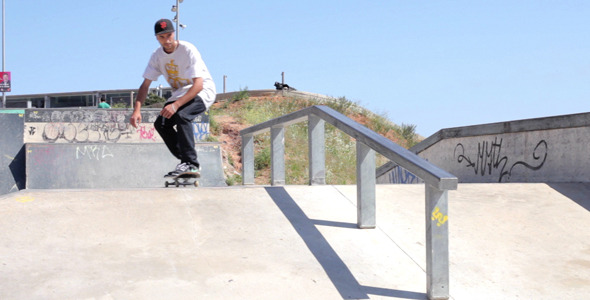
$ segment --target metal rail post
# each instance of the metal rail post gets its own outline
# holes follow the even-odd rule
[[[425,212],[426,220],[426,261],[427,283],[427,294],[430,300],[449,299],[449,253],[448,230],[448,190],[440,190],[426,183]]]
[[[325,185],[325,176],[326,172],[325,165],[325,121],[314,115],[310,115],[308,118],[308,136],[309,158],[309,185]]]
[[[271,127],[271,185],[285,185],[285,159],[284,132],[285,130],[283,126],[278,126],[276,127]]]
[[[242,181],[243,185],[254,185],[254,174],[255,176],[254,167],[254,134],[244,135],[242,137]]]
[[[357,180],[357,226],[363,229],[376,228],[376,182],[375,151],[363,143],[356,141],[357,168],[356,172]]]

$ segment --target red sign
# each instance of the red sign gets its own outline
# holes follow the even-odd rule
[[[11,90],[11,72],[0,72],[0,92],[10,92]]]

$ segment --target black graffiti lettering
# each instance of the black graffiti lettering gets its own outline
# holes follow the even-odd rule
[[[540,161],[538,165],[535,166],[522,161],[518,161],[511,166],[510,170],[506,172],[502,172],[499,181],[501,181],[503,176],[507,175],[509,180],[511,175],[514,168],[515,167],[520,165],[524,167],[535,171],[541,169],[545,162],[547,158],[548,152],[548,146],[546,140],[541,140],[535,147],[533,151],[533,160]],[[541,156],[539,156],[539,153],[542,153],[543,157],[541,161]]]
[[[473,168],[475,174],[483,176],[488,175],[492,175],[495,170],[499,170],[498,182],[502,182],[503,179],[509,180],[512,174],[513,169],[517,166],[521,166],[535,171],[541,169],[547,159],[548,151],[548,146],[546,140],[541,140],[535,147],[533,151],[533,160],[537,162],[535,165],[522,161],[518,161],[512,164],[508,170],[505,170],[509,164],[509,159],[505,154],[503,157],[501,153],[502,149],[503,138],[498,141],[497,136],[491,143],[487,141],[479,142],[477,155],[475,161],[465,154],[465,147],[462,143],[458,143],[454,150],[454,156],[459,164],[464,164],[468,168]]]

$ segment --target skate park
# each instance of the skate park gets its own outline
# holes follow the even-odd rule
[[[330,120],[316,117],[321,111],[273,122],[244,132],[245,139],[267,129],[276,139],[272,186],[253,186],[245,158],[244,186],[225,186],[215,144],[198,144],[199,155],[211,157],[210,174],[203,174],[204,183],[198,188],[163,188],[163,181],[150,175],[170,165],[165,148],[149,126],[135,131],[128,131],[125,111],[97,112],[86,109],[24,109],[2,111],[2,176],[2,276],[1,299],[417,299],[437,298],[426,289],[438,278],[429,279],[427,224],[448,230],[448,282],[446,299],[582,299],[590,293],[590,240],[585,229],[590,225],[590,157],[587,151],[590,123],[590,113],[443,129],[406,152],[421,158],[403,158],[376,169],[359,163],[356,170],[376,176],[358,175],[364,181],[350,186],[325,185],[322,174],[321,150],[311,147],[309,186],[285,186],[281,163],[281,128],[297,121],[308,121],[311,128]],[[433,164],[456,177],[455,185],[445,177],[437,188],[447,190],[448,211],[432,211],[427,208],[428,188],[437,173],[420,172],[422,165]],[[356,149],[365,154],[381,149],[380,141],[362,140],[371,133],[360,132],[354,139],[366,141]],[[375,212],[359,213],[359,198],[373,196]],[[203,119],[198,126],[205,131],[207,121]],[[311,131],[310,140],[322,138]],[[145,121],[153,112],[146,111]]]

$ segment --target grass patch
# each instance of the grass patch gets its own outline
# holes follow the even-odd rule
[[[242,180],[242,176],[241,175],[235,174],[236,175],[228,176],[226,180],[226,184],[229,186],[237,185],[241,184]]]

